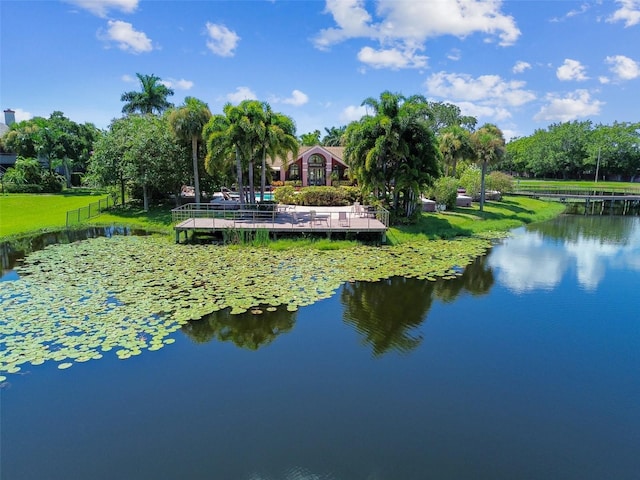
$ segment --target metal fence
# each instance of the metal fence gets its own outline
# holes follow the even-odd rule
[[[99,215],[104,211],[116,205],[116,203],[110,195],[96,202],[93,202],[87,206],[79,208],[75,210],[67,211],[66,216],[66,226],[68,227],[79,224],[91,218]]]

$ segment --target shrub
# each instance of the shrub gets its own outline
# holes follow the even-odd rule
[[[487,175],[486,182],[486,188],[489,190],[495,190],[503,193],[513,192],[514,188],[514,182],[512,176],[502,172],[498,171],[494,171]]]
[[[460,186],[466,190],[466,194],[474,199],[479,197],[480,193],[481,185],[481,170],[477,166],[473,165],[465,169],[461,174],[459,182]]]
[[[435,182],[432,190],[435,200],[439,204],[445,204],[448,209],[454,209],[456,205],[457,192],[459,180],[453,177],[440,177]]]
[[[274,190],[274,200],[279,203],[286,204],[295,204],[295,191],[294,187],[289,185],[278,187],[278,188]]]

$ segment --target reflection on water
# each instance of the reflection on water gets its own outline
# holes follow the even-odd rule
[[[493,274],[486,264],[486,257],[480,257],[466,267],[461,276],[451,280],[439,280],[432,282],[409,278],[395,277],[377,282],[357,282],[345,285],[341,292],[340,300],[344,308],[343,321],[355,328],[363,337],[363,343],[371,347],[374,356],[380,356],[390,351],[409,352],[420,345],[423,338],[418,328],[426,319],[433,302],[436,298],[446,302],[452,302],[465,291],[478,296],[487,293],[493,284]]]
[[[264,310],[258,314],[249,312],[231,315],[229,309],[218,311],[208,315],[201,319],[191,321],[181,328],[182,332],[196,343],[205,343],[215,339],[222,342],[231,342],[238,347],[252,350],[256,350],[271,343],[280,335],[291,331],[295,323],[296,313],[281,307],[274,310]]]
[[[498,249],[490,257],[490,266],[495,268],[499,283],[518,293],[531,292],[537,290],[551,290],[557,287],[566,276],[574,272],[579,286],[588,291],[594,291],[603,280],[608,268],[623,268],[640,270],[640,225],[637,218],[607,217],[572,217],[564,216],[552,221],[517,230],[512,238],[505,239],[503,248]]]

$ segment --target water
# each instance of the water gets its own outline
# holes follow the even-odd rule
[[[336,296],[295,312],[278,311],[258,317],[218,314],[185,326],[174,345],[124,361],[109,356],[62,371],[50,364],[32,368],[26,375],[13,376],[2,391],[0,477],[10,479],[275,479],[637,479],[640,471],[640,320],[637,287],[640,276],[640,218],[565,217],[518,232],[468,268],[460,279],[432,283],[396,278],[384,282],[347,284]]]

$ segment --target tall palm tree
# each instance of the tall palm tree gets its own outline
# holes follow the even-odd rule
[[[176,109],[170,110],[168,117],[169,123],[177,137],[183,140],[191,142],[196,206],[199,206],[201,196],[199,180],[198,155],[198,143],[202,138],[202,132],[204,127],[211,117],[211,113],[207,104],[199,99],[189,96],[184,99],[184,105]]]
[[[159,82],[161,79],[153,74],[147,75],[136,73],[142,88],[142,92],[134,91],[122,93],[121,101],[126,102],[121,111],[125,114],[130,114],[137,113],[146,114],[161,113],[173,106],[166,98],[174,94],[174,90]]]
[[[473,153],[470,142],[470,132],[462,127],[458,126],[451,126],[443,129],[438,137],[438,145],[446,166],[446,174],[449,175],[449,165],[451,168],[450,176],[455,177],[457,162],[465,157]]]
[[[346,131],[346,126],[337,127],[325,128],[326,134],[323,138],[321,144],[324,146],[342,146],[343,135]]]
[[[425,118],[427,103],[424,97],[418,96],[407,97],[389,92],[383,92],[378,100],[371,98],[366,99],[363,104],[373,110],[373,115],[368,115],[348,126],[345,136],[346,142],[345,157],[360,185],[367,191],[378,192],[378,196],[391,195],[393,211],[399,216],[410,217],[415,210],[421,187],[439,176],[439,152],[436,146],[436,140]]]
[[[264,193],[266,185],[266,159],[268,155],[273,160],[278,157],[286,159],[289,152],[294,158],[297,156],[299,144],[295,134],[295,123],[290,117],[273,111],[268,103],[262,103],[263,115],[259,127],[259,131],[261,143],[261,181],[260,200],[264,202]]]
[[[222,168],[230,162],[235,162],[238,191],[240,195],[241,204],[244,205],[245,201],[243,177],[244,166],[248,163],[256,151],[257,137],[255,126],[251,119],[252,115],[251,109],[248,103],[253,101],[243,101],[237,107],[229,103],[223,107],[223,114],[213,115],[203,129],[203,135],[207,143],[207,155],[205,161],[206,170],[211,173],[218,168]]]
[[[488,165],[500,161],[504,155],[505,151],[505,140],[502,132],[496,125],[487,123],[471,135],[472,142],[478,161],[482,164],[481,175],[480,211],[483,211],[485,200],[485,182],[486,170]]]

